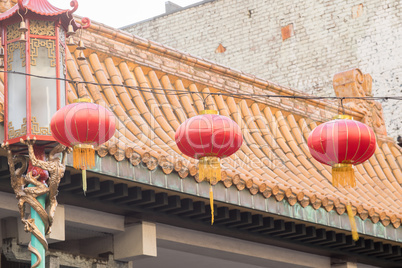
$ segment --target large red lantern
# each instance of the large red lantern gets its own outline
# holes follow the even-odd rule
[[[308,138],[308,146],[311,154],[316,160],[324,164],[332,166],[332,182],[335,187],[342,186],[348,186],[355,187],[356,184],[354,174],[353,165],[358,165],[369,159],[374,153],[376,149],[376,139],[373,130],[363,123],[353,120],[351,116],[339,115],[333,120],[320,125],[311,132]],[[347,202],[346,207],[350,222],[352,234],[352,237],[356,242],[359,238],[356,223],[353,214],[350,202]]]
[[[353,165],[358,165],[369,159],[374,153],[376,149],[376,139],[373,130],[363,123],[353,120],[351,116],[339,115],[336,119],[317,126],[310,134],[308,138],[308,146],[313,157],[318,161],[324,164],[332,166],[332,182],[334,186],[349,186],[353,187],[356,185],[354,176]]]
[[[209,181],[212,186],[221,179],[220,158],[228,157],[236,152],[242,144],[243,140],[240,127],[234,121],[227,117],[219,115],[217,111],[213,110],[203,110],[200,115],[187,119],[176,131],[175,139],[178,147],[182,153],[188,156],[199,160],[199,179]],[[211,186],[210,191],[212,222],[213,224],[213,194]]]
[[[92,103],[90,99],[77,99],[75,102],[64,107],[57,111],[52,118],[50,124],[53,137],[60,143],[73,148],[73,164],[74,168],[83,170],[83,176],[85,180],[85,169],[94,167],[95,163],[95,147],[109,140],[114,135],[115,129],[115,119],[113,114],[102,106]],[[84,183],[84,192],[86,187]]]

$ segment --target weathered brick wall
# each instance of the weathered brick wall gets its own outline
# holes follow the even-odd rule
[[[387,96],[402,95],[402,5],[400,0],[371,0],[361,1],[329,0],[321,1],[311,0],[307,1],[291,0],[286,1],[274,0],[216,0],[171,14],[158,17],[124,29],[135,34],[164,44],[270,80],[285,86],[322,96],[333,95],[332,78],[335,73],[356,67],[373,76],[373,95],[378,96]],[[400,102],[389,101],[383,105],[388,134],[394,137],[402,133],[402,111]]]

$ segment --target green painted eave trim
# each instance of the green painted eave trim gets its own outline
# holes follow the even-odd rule
[[[227,188],[221,183],[214,186],[214,199],[221,202],[259,211],[312,223],[343,230],[350,231],[350,225],[348,217],[346,213],[339,215],[333,210],[329,212],[322,208],[316,210],[310,205],[304,208],[298,203],[292,206],[285,200],[279,201],[272,197],[266,199],[260,194],[253,195],[248,191],[240,191],[234,186]],[[124,180],[136,182],[164,189],[180,192],[186,194],[209,199],[209,184],[206,182],[197,183],[193,177],[180,178],[176,172],[167,175],[158,167],[152,171],[141,164],[137,166],[133,166],[129,161],[125,160],[118,162],[112,156],[107,156],[102,158],[96,155],[96,167],[88,171],[117,178]],[[379,222],[375,224],[369,219],[363,221],[359,217],[355,217],[359,233],[380,238],[398,242],[402,242],[402,227],[396,229],[391,225],[385,226]],[[68,163],[71,167],[72,161],[72,155],[68,155]]]

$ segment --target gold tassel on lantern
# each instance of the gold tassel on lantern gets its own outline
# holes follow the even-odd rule
[[[340,186],[339,185],[344,187],[347,186],[355,187],[356,183],[354,173],[353,166],[354,165],[350,164],[340,163],[342,164],[336,164],[332,166],[332,184],[336,187]]]
[[[86,193],[87,189],[87,179],[86,169],[95,167],[95,150],[93,145],[87,144],[79,144],[74,146],[73,147],[73,167],[76,169],[81,169],[82,171],[82,181],[84,195]],[[78,98],[73,101],[73,103],[92,103],[92,100],[88,98]]]
[[[75,145],[73,148],[73,167],[77,169],[82,169],[82,167],[91,168],[95,167],[95,150],[93,146],[92,145],[84,144],[78,144],[80,145]]]
[[[199,165],[198,163],[199,171],[199,176],[200,180],[212,181],[213,183],[217,182],[221,180],[221,175],[220,162],[218,157],[211,157],[207,156],[209,157],[203,157],[199,159]]]
[[[84,144],[78,144],[80,145],[75,145],[73,148],[73,167],[77,169],[82,169],[83,190],[85,194],[87,189],[86,173],[86,169],[89,168],[93,168],[95,165],[95,150],[93,146],[92,145]]]
[[[211,217],[211,225],[213,225],[214,221],[214,210],[213,197],[213,193],[212,184],[210,184],[209,194],[210,200]]]
[[[350,223],[351,226],[352,238],[355,242],[356,241],[359,239],[359,235],[358,235],[356,222],[354,217],[353,214],[352,208],[350,203],[347,203],[346,207]]]
[[[86,195],[87,187],[87,177],[86,170],[84,167],[82,170],[82,182],[84,195]]]
[[[199,178],[201,181],[205,179],[206,181],[210,182],[210,189],[209,193],[210,197],[211,219],[211,225],[213,225],[214,221],[214,215],[213,194],[212,185],[221,180],[221,175],[220,162],[218,157],[213,157],[207,156],[209,157],[203,157],[199,159],[199,165],[198,163],[199,171]]]

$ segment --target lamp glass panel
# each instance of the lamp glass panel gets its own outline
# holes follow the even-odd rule
[[[37,135],[51,135],[50,129],[49,125],[52,117],[57,110],[57,94],[56,79],[46,79],[35,77],[31,77],[31,106],[32,128],[32,134]],[[30,42],[31,50],[31,74],[41,76],[52,77],[56,78],[56,57],[55,40],[49,40],[36,38],[32,38]]]
[[[65,79],[66,78],[65,74],[66,74],[65,55],[65,47],[61,45],[60,44],[60,49],[59,66],[59,78]],[[60,80],[60,108],[64,107],[66,104],[66,81]]]
[[[26,134],[26,104],[26,76],[22,74],[18,74],[10,72],[8,75],[8,133],[9,139],[22,136]],[[7,44],[7,70],[16,72],[25,73],[25,43],[15,42]]]

